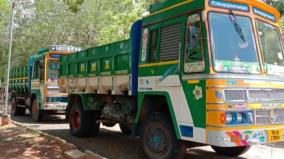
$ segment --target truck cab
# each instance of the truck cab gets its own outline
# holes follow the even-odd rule
[[[179,140],[208,144],[218,153],[233,156],[243,154],[251,145],[278,142],[282,142],[284,137],[284,109],[283,105],[284,99],[284,67],[283,48],[281,40],[279,25],[280,15],[277,10],[261,1],[257,0],[197,0],[193,1],[179,0],[172,1],[168,0],[151,6],[149,16],[143,18],[142,40],[141,45],[139,68],[139,95],[141,103],[142,114],[157,107],[157,103],[148,104],[162,97],[166,99],[175,134]],[[145,151],[150,154],[158,153],[155,148],[147,147],[147,141]]]

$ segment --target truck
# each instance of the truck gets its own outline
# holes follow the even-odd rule
[[[146,157],[152,159],[169,159],[183,155],[185,148],[203,145],[209,145],[219,154],[231,156],[237,156],[243,154],[254,144],[261,144],[282,142],[284,137],[284,58],[279,26],[280,14],[276,9],[259,0],[167,0],[150,6],[150,14],[133,23],[129,39],[88,49],[60,57],[60,93],[68,93],[68,104],[66,112],[68,116],[71,135],[80,136],[97,135],[101,124],[110,127],[119,124],[123,134],[139,136],[142,149]]]
[[[44,115],[48,114],[52,114],[65,113],[68,98],[67,94],[61,93],[59,91],[58,81],[59,69],[59,60],[60,56],[65,55],[81,50],[81,49],[76,47],[64,45],[52,45],[47,48],[42,48],[35,54],[29,57],[28,62],[25,66],[17,67],[13,67],[11,71],[9,83],[9,87],[11,94],[11,116],[18,116],[25,115],[26,109],[28,109],[31,113],[32,119],[37,122],[42,121]]]
[[[280,14],[276,9],[259,0],[167,0],[150,6],[150,14],[137,21],[131,26],[130,39],[88,49],[60,57],[60,92],[68,94],[68,104],[66,114],[69,119],[70,131],[72,135],[77,136],[98,135],[100,124],[111,127],[118,123],[123,134],[139,136],[142,149],[147,158],[154,159],[158,158],[165,159],[181,156],[185,148],[200,145],[210,145],[219,154],[231,156],[237,156],[243,154],[254,144],[260,144],[282,142],[284,138],[284,58],[279,26]]]

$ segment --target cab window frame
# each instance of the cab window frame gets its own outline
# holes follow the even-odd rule
[[[282,54],[284,57],[284,38],[282,38],[281,33],[281,31],[280,31],[278,26],[272,23],[270,23],[266,21],[259,18],[254,18],[253,20],[255,24],[255,26],[256,32],[259,33],[259,29],[257,23],[263,23],[267,25],[269,25],[273,27],[274,27],[278,34],[278,38],[280,45],[280,46],[282,49]],[[256,35],[257,42],[260,44],[258,44],[260,48],[259,47],[259,51],[261,55],[261,59],[260,60],[262,61],[263,67],[266,63],[266,58],[264,54],[261,42],[260,37],[257,33]],[[270,21],[269,19],[268,21]],[[265,70],[264,72],[266,72]]]
[[[157,62],[159,49],[159,42],[160,32],[160,28],[153,28],[155,29],[150,29],[149,32],[148,44],[147,48],[148,46],[147,53],[147,62],[149,63],[153,63]],[[155,44],[152,44],[153,40],[153,33],[155,33]],[[154,52],[151,51],[154,50]]]
[[[188,74],[195,73],[200,73],[204,72],[206,68],[205,59],[205,42],[202,40],[206,39],[204,36],[204,28],[203,30],[204,25],[202,19],[203,17],[202,12],[194,12],[186,16],[185,28],[185,32],[184,51],[184,73]],[[189,21],[191,16],[196,16],[198,15],[199,17],[199,34],[197,38],[196,38],[198,42],[197,42],[196,46],[200,45],[200,47],[197,53],[200,54],[201,58],[200,60],[192,61],[188,61],[189,59],[189,37]],[[190,64],[194,64],[193,63],[199,64],[203,67],[201,69],[191,70],[188,68],[186,68],[187,66],[190,67]],[[193,23],[197,23],[197,20],[196,22]],[[189,70],[186,70],[187,69]]]

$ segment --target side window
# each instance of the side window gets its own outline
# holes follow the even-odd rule
[[[201,22],[201,18],[200,14],[193,14],[195,15],[190,15],[187,20],[186,35],[185,54],[185,60],[184,71],[187,73],[200,72],[204,71],[205,66],[204,61],[204,55],[202,41]]]
[[[39,68],[38,66],[39,70],[39,76],[37,77],[39,77],[41,82],[45,81],[44,80],[44,65],[45,65],[43,60],[39,61]]]
[[[33,79],[40,79],[40,81],[43,81],[44,79],[44,62],[42,61],[38,61],[34,63],[33,66],[33,73],[32,75]]]
[[[149,51],[148,62],[155,62],[155,58],[157,57],[155,57],[157,53],[157,49],[158,41],[157,43],[158,39],[158,30],[154,30],[150,32],[150,38]]]
[[[160,47],[159,61],[164,61],[175,60],[179,59],[180,51],[181,40],[182,30],[182,23],[176,23],[162,28],[161,30],[161,34]]]
[[[38,75],[37,70],[38,72],[37,66],[38,68],[38,62],[34,63],[33,64],[33,69],[32,67],[33,71],[32,74],[32,78],[35,79],[37,78],[37,73]]]

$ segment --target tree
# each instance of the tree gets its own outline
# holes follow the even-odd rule
[[[62,1],[68,5],[70,10],[73,12],[77,13],[80,9],[80,7],[84,2],[84,0],[64,0]]]
[[[86,48],[92,47],[120,40],[128,39],[131,25],[134,21],[140,19],[148,11],[150,4],[161,2],[162,0],[79,0],[26,0],[19,2],[17,1],[15,21],[13,48],[12,66],[26,65],[28,59],[30,55],[36,53],[39,48],[45,48],[53,44],[60,44],[71,45]],[[0,0],[0,70],[0,75],[6,72],[1,68],[6,68],[8,42],[10,23],[11,8],[8,0]],[[283,12],[283,1],[268,0],[268,3],[279,9],[282,14]]]
[[[278,9],[279,13],[280,11],[281,17],[284,13],[284,1],[282,0],[267,0],[267,2],[270,6],[271,5],[277,9]]]
[[[141,18],[142,16],[147,10],[150,4],[158,2],[162,0],[147,0],[143,1],[139,0],[103,0],[105,1],[97,0],[63,0],[70,10],[70,11],[80,15],[83,12],[87,11],[93,13],[87,17],[87,25],[89,25],[91,21],[89,20],[90,18],[96,21],[97,31],[94,44],[100,45],[129,38],[130,27],[132,23],[136,20]],[[75,7],[77,9],[71,9]]]
[[[5,77],[6,73],[7,63],[8,43],[9,38],[8,34],[9,30],[9,27],[8,27],[10,23],[9,24],[10,15],[11,15],[9,3],[5,0],[0,0],[0,77]]]

